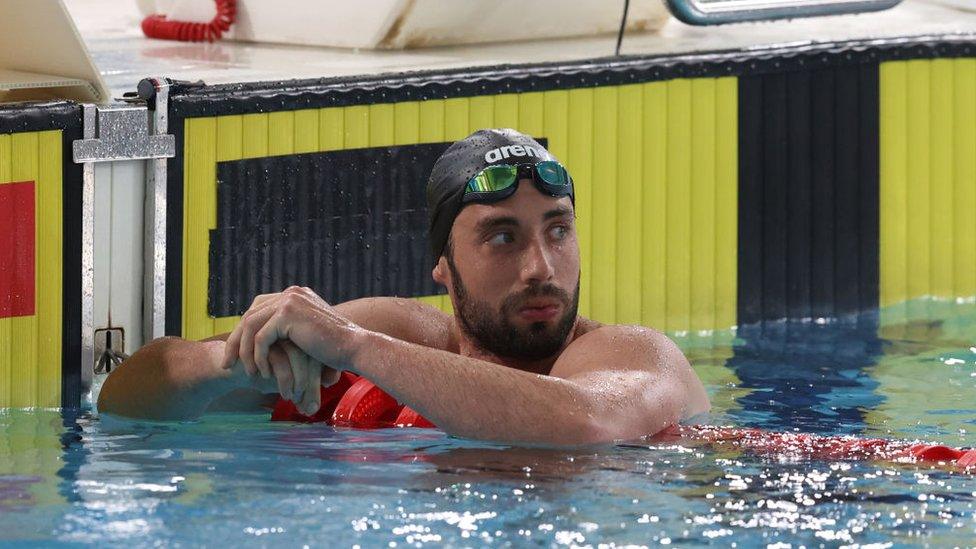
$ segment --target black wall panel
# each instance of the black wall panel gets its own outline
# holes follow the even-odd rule
[[[878,305],[878,64],[868,63],[811,70],[742,76],[739,81],[739,248],[738,319],[739,325],[774,319],[833,317],[870,310]]]
[[[243,313],[257,294],[280,291],[290,285],[310,286],[332,304],[370,295],[424,296],[443,292],[431,279],[432,263],[427,236],[426,182],[433,164],[450,143],[437,143],[279,156],[218,163],[217,175],[217,227],[210,235],[209,313],[214,316],[235,316]]]

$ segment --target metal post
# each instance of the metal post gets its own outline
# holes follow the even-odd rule
[[[167,158],[156,158],[150,161],[151,165],[147,173],[145,211],[145,231],[144,250],[145,256],[143,334],[144,343],[165,335],[166,258]],[[155,107],[152,112],[150,131],[152,135],[162,136],[168,134],[168,100],[169,84],[164,78],[150,79],[155,88]]]
[[[83,396],[90,390],[93,378],[94,356],[94,329],[93,325],[94,303],[94,207],[95,185],[95,167],[93,162],[82,163],[83,196],[82,209],[82,273],[81,328],[81,388]],[[97,107],[93,105],[83,105],[83,139],[93,139],[96,133],[97,115]]]

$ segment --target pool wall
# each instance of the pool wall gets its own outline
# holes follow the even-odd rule
[[[80,396],[81,298],[81,216],[82,204],[81,167],[70,160],[71,142],[82,137],[81,107],[73,103],[58,102],[0,106],[0,290],[0,373],[0,408],[38,406],[44,407],[79,406]]]
[[[429,280],[430,257],[417,244],[424,236],[422,202],[405,201],[401,193],[419,194],[438,148],[483,126],[510,126],[545,140],[577,180],[582,265],[581,313],[602,321],[651,325],[672,332],[717,329],[767,320],[836,317],[926,295],[957,297],[976,294],[974,285],[933,286],[919,273],[900,290],[898,269],[926,273],[949,228],[925,223],[953,202],[944,187],[976,193],[976,180],[964,170],[941,171],[927,157],[954,153],[962,166],[974,103],[965,99],[976,91],[973,41],[946,36],[938,39],[855,42],[744,52],[589,60],[585,62],[398,75],[375,78],[173,88],[169,113],[183,155],[170,162],[167,332],[196,339],[231,329],[249,296],[295,282],[344,298],[374,294],[376,277]],[[333,224],[296,239],[293,215],[278,224],[271,210],[299,192],[288,184],[235,190],[247,169],[271,182],[290,172],[335,189],[356,206],[344,212],[327,208],[315,214]],[[263,208],[263,224],[238,231],[241,215],[227,215],[225,194],[247,202],[238,212]],[[926,200],[913,200],[912,230],[891,213],[906,209],[904,181],[919,179]],[[437,288],[407,283],[397,292],[449,308],[445,296],[428,295]],[[952,245],[976,254],[973,222]],[[341,161],[357,166],[342,174],[313,167]],[[236,287],[234,302],[210,294],[225,287]],[[337,252],[311,257],[325,237]],[[409,254],[394,238],[409,227]],[[945,78],[955,102],[943,103]],[[293,242],[290,250],[274,248],[273,240]],[[246,159],[262,159],[249,168],[238,163]],[[946,130],[954,144],[945,152]],[[914,246],[920,238],[938,244]],[[976,282],[975,261],[968,274]]]

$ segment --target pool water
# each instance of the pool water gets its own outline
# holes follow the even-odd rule
[[[91,412],[0,411],[0,543],[65,544],[382,547],[433,546],[645,546],[660,545],[762,547],[906,546],[963,547],[976,545],[976,475],[908,464],[803,460],[787,456],[757,456],[727,448],[664,446],[646,443],[568,450],[511,447],[453,439],[433,430],[342,431],[319,425],[268,423],[266,415],[216,415],[185,424],[140,424],[95,417]],[[929,440],[956,446],[976,446],[976,346],[976,304],[917,301],[873,314],[824,322],[769,323],[732,332],[676,335],[709,389],[714,409],[704,422],[785,430]]]

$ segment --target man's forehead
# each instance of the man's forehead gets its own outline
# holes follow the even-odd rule
[[[533,188],[534,193],[538,196],[528,197],[519,195],[523,193],[521,187],[515,195],[495,203],[471,203],[463,208],[454,223],[474,227],[494,219],[505,218],[510,221],[528,223],[550,219],[555,217],[570,216],[574,215],[573,203],[568,196],[554,197],[542,194]],[[530,181],[527,186],[532,186]]]

